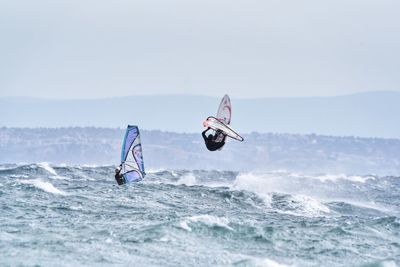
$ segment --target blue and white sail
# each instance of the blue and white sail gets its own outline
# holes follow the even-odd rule
[[[126,183],[139,181],[143,179],[145,175],[144,162],[143,160],[142,149],[139,130],[137,126],[132,125],[128,125],[126,131],[124,140],[122,145],[121,158],[121,173]]]

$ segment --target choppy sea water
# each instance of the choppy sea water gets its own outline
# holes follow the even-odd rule
[[[118,186],[113,178],[114,166],[58,166],[45,163],[25,165],[0,165],[0,266],[108,266],[112,265],[131,266],[386,266],[400,266],[400,177],[332,175],[309,176],[281,171],[264,173],[242,173],[226,171],[212,171],[158,170],[150,171],[142,182]]]

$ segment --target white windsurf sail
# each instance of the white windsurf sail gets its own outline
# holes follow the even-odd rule
[[[232,111],[231,102],[229,97],[227,94],[223,96],[223,97],[218,108],[217,114],[216,118],[221,121],[226,125],[229,125],[231,121],[231,117]],[[216,141],[219,142],[223,142],[226,138],[226,136],[222,134],[221,134],[217,137]]]
[[[228,95],[224,95],[224,96],[221,101],[219,106],[216,118],[223,121],[225,123],[223,124],[229,125],[231,121],[231,116],[232,112],[231,103],[230,99]]]
[[[207,126],[216,131],[220,130],[221,131],[226,135],[230,137],[239,141],[244,141],[243,137],[242,137],[237,133],[229,126],[227,125],[221,120],[214,117],[208,117],[206,121],[207,125]]]

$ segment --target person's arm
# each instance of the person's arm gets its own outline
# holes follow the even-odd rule
[[[208,128],[202,132],[203,139],[206,140],[207,138],[208,137],[204,134],[209,130],[211,129],[209,128]]]

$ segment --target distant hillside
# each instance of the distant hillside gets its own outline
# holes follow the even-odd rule
[[[265,134],[253,133],[244,135],[245,141],[241,143],[230,139],[223,151],[213,152],[207,151],[200,134],[182,134],[167,132],[142,130],[142,142],[146,168],[155,169],[163,168],[172,169],[214,169],[243,171],[272,170],[283,170],[315,174],[330,173],[363,174],[400,175],[400,140],[390,139],[339,137],[312,135],[272,134]],[[31,129],[23,128],[0,128],[0,163],[29,163],[45,161],[55,163],[78,164],[117,164],[120,159],[120,149],[125,129],[96,128],[60,128],[56,129],[42,128]]]
[[[400,138],[400,125],[398,121],[400,117],[400,93],[392,92],[376,92],[344,96],[332,97],[243,99],[232,99],[233,111],[232,125],[241,133],[262,132],[311,134],[319,134],[341,136],[379,137],[390,138]],[[84,100],[59,100],[28,98],[0,98],[0,126],[15,127],[66,127],[73,126],[124,127],[128,124],[139,124],[142,129],[194,133],[202,131],[201,122],[207,115],[215,115],[220,99],[218,98],[199,96],[134,96],[119,98]]]

